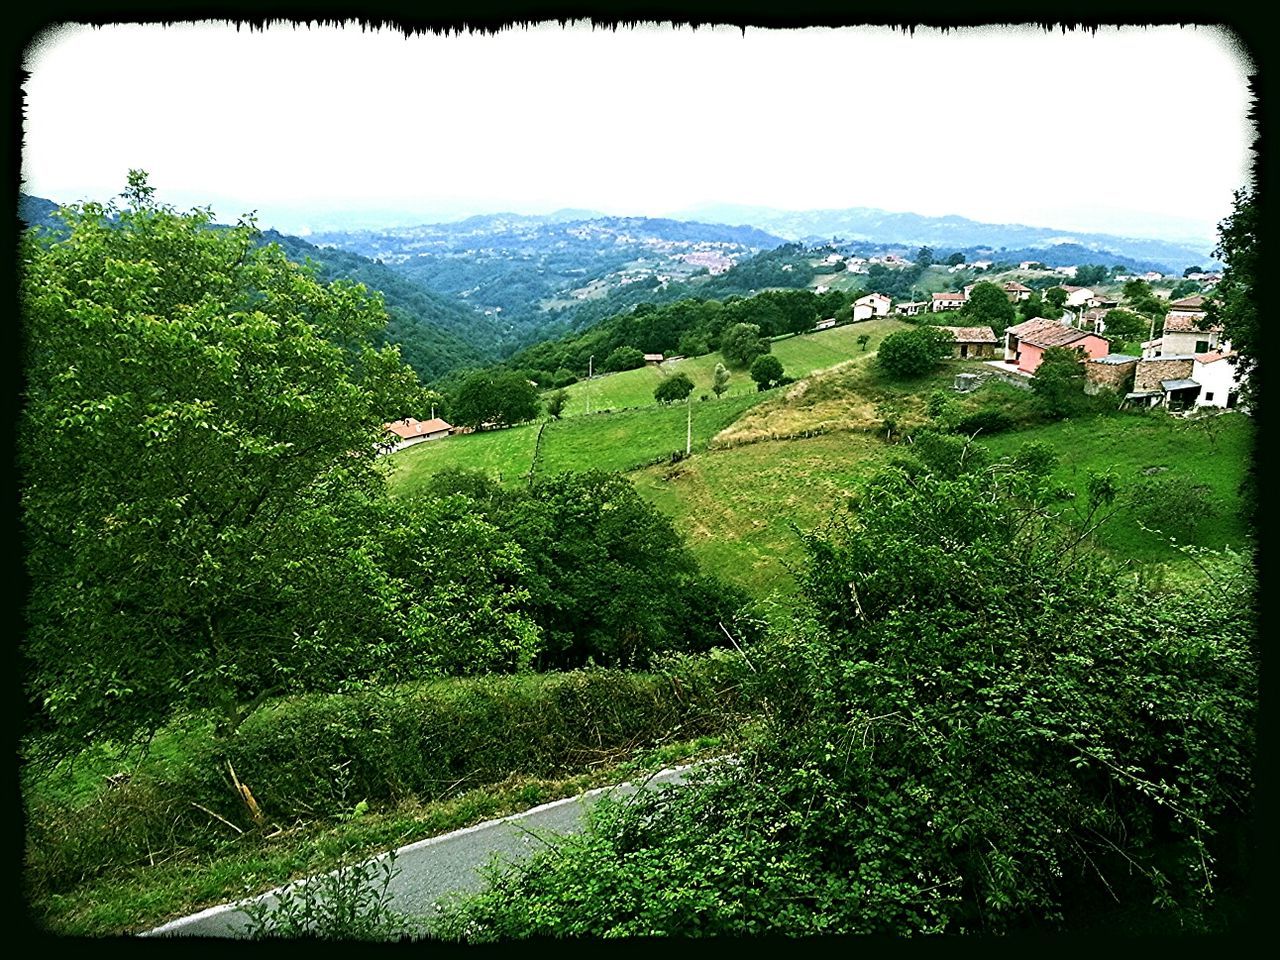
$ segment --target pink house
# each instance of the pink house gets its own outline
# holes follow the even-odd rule
[[[1043,318],[1034,318],[1008,328],[1005,335],[1005,363],[1016,365],[1019,371],[1033,375],[1041,362],[1044,350],[1050,347],[1067,347],[1081,350],[1088,359],[1095,359],[1108,356],[1110,343],[1105,337]]]

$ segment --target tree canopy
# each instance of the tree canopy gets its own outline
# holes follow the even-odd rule
[[[1219,243],[1214,255],[1225,260],[1226,267],[1207,310],[1209,323],[1222,323],[1224,335],[1238,355],[1237,364],[1242,381],[1240,393],[1247,401],[1256,402],[1259,390],[1258,377],[1251,377],[1258,363],[1258,319],[1255,280],[1258,268],[1258,233],[1260,226],[1255,194],[1242,189],[1235,192],[1233,212],[1219,224]]]
[[[997,335],[1001,335],[1016,320],[1016,311],[1006,292],[997,284],[983,281],[976,284],[972,289],[966,302],[959,313],[966,324],[992,327]]]
[[[771,348],[770,343],[762,337],[760,328],[757,324],[738,323],[728,329],[721,340],[720,351],[726,363],[732,368],[747,369],[757,357],[770,352]]]
[[[894,378],[915,378],[931,371],[941,360],[950,355],[954,338],[950,333],[937,327],[924,325],[911,330],[892,332],[881,341],[876,358],[877,364]]]
[[[65,234],[23,237],[21,293],[26,325],[26,405],[19,425],[19,455],[24,477],[22,510],[33,590],[29,606],[30,692],[45,727],[72,740],[129,737],[153,728],[179,707],[215,707],[233,724],[245,694],[318,681],[325,665],[358,656],[377,605],[352,600],[373,579],[353,531],[378,523],[375,502],[383,479],[373,464],[382,424],[420,405],[418,380],[393,349],[369,345],[387,321],[380,302],[350,283],[321,284],[272,246],[259,246],[251,224],[213,230],[209,209],[182,214],[157,203],[143,173],[134,172],[122,208],[89,203],[64,210]]]
[[[481,370],[468,376],[453,395],[450,406],[450,413],[457,424],[477,428],[507,426],[533,419],[538,414],[539,400],[536,387],[517,371]]]
[[[778,384],[784,378],[784,370],[781,361],[770,353],[757,357],[750,367],[749,374],[760,390],[766,390]]]
[[[694,385],[691,379],[683,372],[679,372],[665,378],[654,390],[654,397],[660,403],[678,402],[687,398],[693,391]]]

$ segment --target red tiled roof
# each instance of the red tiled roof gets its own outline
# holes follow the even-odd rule
[[[425,421],[419,421],[414,418],[405,418],[405,419],[384,425],[384,429],[404,439],[410,439],[452,429],[451,425],[442,419],[436,418]]]
[[[1163,329],[1164,333],[1177,332],[1221,332],[1222,328],[1218,326],[1201,329],[1197,324],[1200,318],[1191,316],[1180,316],[1169,314],[1164,321]]]
[[[1003,284],[1004,291],[1013,292],[1017,292],[1030,291],[1030,288],[1016,281],[1009,281]]]
[[[1205,310],[1204,306],[1206,298],[1200,295],[1194,295],[1174,301],[1169,304],[1171,308],[1176,308],[1186,310]]]
[[[933,293],[931,296],[934,301],[945,300],[965,300],[968,298],[962,293],[952,293],[944,292],[942,293]]]
[[[1196,362],[1203,364],[1212,363],[1235,356],[1235,350],[1225,352],[1221,351],[1215,351],[1195,356]]]
[[[958,343],[986,343],[995,344],[999,342],[991,327],[972,327],[938,326],[937,329],[949,331]]]
[[[1006,332],[1012,334],[1020,341],[1044,348],[1056,346],[1066,346],[1090,336],[1098,336],[1089,332],[1065,326],[1058,322],[1042,318],[1034,318],[1008,328]]]

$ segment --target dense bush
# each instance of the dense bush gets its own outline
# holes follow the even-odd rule
[[[735,654],[667,657],[661,673],[638,674],[598,669],[561,674],[447,679],[349,695],[292,697],[269,704],[252,716],[218,754],[208,741],[182,762],[98,791],[88,802],[55,801],[39,788],[27,791],[27,880],[34,894],[60,893],[93,876],[181,852],[214,852],[238,835],[197,807],[197,803],[249,833],[235,842],[252,842],[255,827],[229,781],[226,759],[253,793],[269,824],[346,814],[361,800],[376,802],[411,795],[431,801],[519,775],[547,776],[576,770],[645,745],[725,730],[748,704],[739,693],[743,664]]]
[[[1114,569],[1083,549],[1080,531],[1053,518],[1037,480],[1002,463],[951,478],[891,471],[865,488],[854,515],[809,538],[810,562],[801,578],[812,614],[751,652],[771,709],[769,733],[759,746],[711,774],[705,786],[604,807],[592,832],[509,872],[453,917],[451,932],[472,939],[536,935],[769,934],[984,932],[1048,929],[1093,921],[1109,902],[1169,929],[1203,929],[1214,917],[1213,890],[1235,869],[1218,834],[1250,809],[1258,676],[1250,569],[1238,556],[1197,557],[1214,576],[1214,589],[1136,597],[1119,592]]]
[[[635,347],[627,346],[621,346],[609,353],[600,368],[607,372],[616,372],[639,368],[645,365],[644,353]]]
[[[954,339],[951,334],[936,327],[921,326],[916,329],[891,333],[881,341],[876,358],[877,365],[892,377],[906,379],[919,377],[933,370],[941,360],[950,355]]]
[[[981,409],[958,420],[955,426],[955,432],[971,436],[976,433],[987,435],[1006,431],[1012,429],[1016,426],[1016,421],[1008,414],[998,409]]]

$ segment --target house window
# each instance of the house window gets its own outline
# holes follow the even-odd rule
[[[1210,391],[1205,393],[1204,398],[1205,402],[1211,402],[1214,398],[1214,392]]]
[[[1196,343],[1194,352],[1198,354],[1208,352],[1209,348],[1209,342],[1206,340],[1198,340]]]

